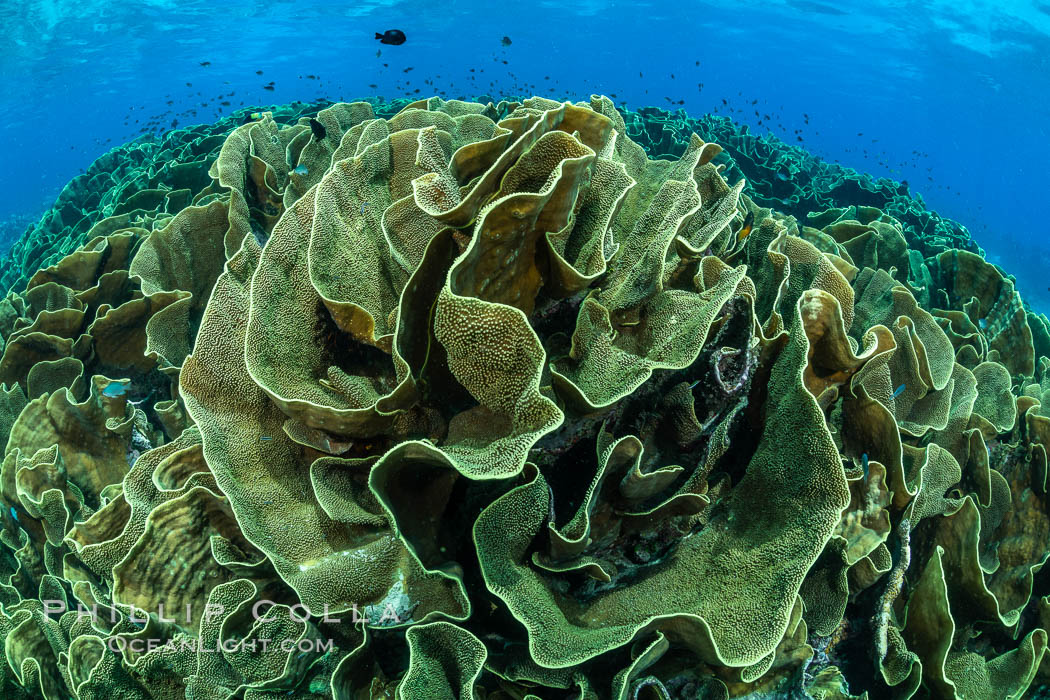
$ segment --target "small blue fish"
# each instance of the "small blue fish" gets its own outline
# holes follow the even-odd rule
[[[983,318],[979,320],[978,325],[979,327],[982,331],[987,329],[988,325],[988,323],[986,319]]]
[[[273,439],[271,436],[269,436],[263,435],[265,436],[260,436],[260,440],[265,441],[269,441]]]
[[[361,212],[360,210],[361,215],[364,215],[365,211],[365,207],[369,205],[369,201],[368,203],[367,201],[362,203],[361,208]]]
[[[691,390],[697,386],[700,380],[696,380],[689,385],[689,389]]]
[[[892,394],[892,398],[895,399],[899,397],[904,391],[906,387],[906,384],[902,384],[896,388]]]
[[[867,453],[863,453],[861,457],[862,464],[861,464],[863,472],[865,478],[867,478],[869,469],[869,458]]]
[[[294,168],[292,172],[300,176],[304,176],[308,175],[308,167],[302,164],[299,164]]]
[[[19,521],[18,515],[14,506],[10,507],[10,513],[13,519],[17,522]]]
[[[127,390],[127,385],[119,382],[111,382],[101,391],[105,396],[112,397],[122,396]]]

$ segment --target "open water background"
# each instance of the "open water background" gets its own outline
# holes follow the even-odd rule
[[[760,133],[769,128],[793,144],[796,128],[813,154],[872,174],[906,181],[935,210],[966,225],[992,261],[1017,277],[1020,290],[1038,311],[1050,312],[1050,224],[1047,219],[1050,141],[1050,2],[910,1],[826,2],[822,0],[703,2],[512,1],[364,2],[149,0],[141,3],[86,0],[0,1],[0,248],[52,203],[61,186],[105,151],[137,136],[149,120],[158,128],[210,121],[236,107],[325,98],[350,100],[368,95],[465,97],[534,94],[575,101],[596,93],[614,94],[632,110],[645,105],[685,109],[694,116],[719,108]],[[394,28],[403,29],[409,40],[402,46],[381,46],[373,34]]]

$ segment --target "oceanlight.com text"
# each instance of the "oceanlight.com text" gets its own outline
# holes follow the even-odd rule
[[[334,639],[272,639],[260,637],[251,639],[225,640],[218,639],[210,643],[194,638],[182,638],[177,641],[173,639],[166,640],[154,638],[125,638],[118,636],[113,636],[107,639],[107,647],[112,651],[120,653],[126,649],[136,653],[146,653],[161,649],[168,651],[179,651],[195,653],[231,653],[247,651],[255,653],[264,653],[276,647],[285,653],[298,652],[302,654],[322,654],[334,650]]]

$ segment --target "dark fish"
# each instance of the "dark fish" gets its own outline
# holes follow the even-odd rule
[[[200,65],[205,67],[211,65],[210,61],[204,61],[200,62]]]
[[[501,40],[501,44],[504,46],[508,46],[512,44],[512,43],[511,39],[507,36],[503,36]]]
[[[258,75],[262,75],[263,73],[263,71],[261,70],[257,70],[256,73]]]
[[[327,132],[325,127],[320,122],[314,118],[310,118],[309,123],[313,136],[318,141],[323,140],[326,136]]]
[[[406,37],[403,31],[396,29],[391,29],[382,34],[378,33],[375,33],[375,39],[379,40],[381,43],[389,45],[401,45],[406,41]]]
[[[263,85],[263,89],[270,91],[274,91],[275,89],[273,85],[265,85],[264,87]]]

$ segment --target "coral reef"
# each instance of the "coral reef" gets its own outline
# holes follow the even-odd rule
[[[0,309],[0,432],[6,445],[0,472],[0,632],[6,641],[0,692],[13,699],[438,698],[513,699],[1016,698],[1049,682],[1050,585],[1041,569],[1050,552],[1046,482],[1050,421],[1050,320],[1028,309],[1003,271],[985,262],[965,232],[925,212],[899,188],[833,173],[710,119],[683,139],[654,113],[624,116],[605,96],[578,103],[544,100],[355,102],[274,109],[116,149],[64,191],[58,205],[11,251]]]
[[[637,113],[624,112],[627,134],[655,157],[672,159],[681,156],[689,142],[690,134],[695,133],[705,140],[718,143],[724,150],[719,162],[726,165],[725,176],[732,182],[745,177],[745,193],[757,203],[797,217],[842,206],[870,207],[880,209],[900,222],[910,247],[924,256],[930,256],[948,249],[959,249],[984,254],[963,225],[927,210],[920,195],[911,193],[906,182],[900,183],[883,178],[875,179],[866,174],[820,159],[801,147],[785,144],[771,132],[756,137],[748,128],[727,117],[708,114],[698,118],[690,118],[683,109],[669,112],[656,107],[643,107]]]

